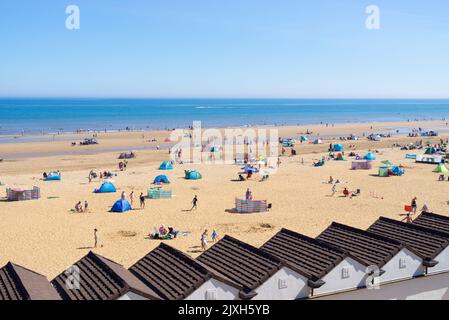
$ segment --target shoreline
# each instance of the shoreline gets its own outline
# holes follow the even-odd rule
[[[21,142],[20,139],[47,139],[44,141],[53,141],[53,137],[57,137],[56,140],[69,139],[66,137],[77,137],[81,140],[80,136],[96,134],[136,133],[169,132],[176,130],[187,130],[189,127],[161,128],[143,128],[127,129],[129,126],[125,128],[109,129],[80,129],[80,131],[64,131],[63,127],[60,132],[50,132],[42,134],[21,134],[17,133],[5,134],[0,134],[0,144],[5,143],[10,143]],[[446,118],[437,119],[429,118],[431,119],[423,118],[424,119],[402,120],[392,121],[382,120],[364,121],[324,122],[318,123],[318,122],[291,124],[267,124],[257,123],[242,125],[236,125],[202,126],[203,129],[211,129],[215,128],[220,129],[237,129],[260,128],[272,128],[317,126],[321,126],[326,124],[333,125],[356,125],[377,124],[400,123],[406,124],[419,123],[447,123],[449,122]]]

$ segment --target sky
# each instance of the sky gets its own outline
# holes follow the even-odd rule
[[[439,0],[243,0],[17,0],[11,1],[1,0],[0,13],[0,97],[78,97],[231,98],[449,98],[449,0]],[[80,30],[66,29],[66,8],[70,5],[77,5],[80,10]],[[380,10],[380,30],[366,29],[368,5],[376,5]]]

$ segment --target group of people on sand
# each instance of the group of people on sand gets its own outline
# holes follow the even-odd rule
[[[202,233],[201,237],[200,242],[201,240],[201,247],[203,251],[207,250],[208,246],[208,231],[207,229]],[[216,230],[213,230],[211,237],[212,242],[214,242],[218,241],[219,238],[217,233]]]
[[[139,196],[139,199],[140,209],[144,209],[145,207],[145,197],[144,193],[141,192]],[[134,191],[131,191],[128,196],[130,205],[133,207],[135,198]],[[126,192],[124,190],[121,194],[121,199],[123,200],[127,200]]]
[[[118,165],[120,171],[125,171],[127,167],[128,163],[128,161],[126,160],[122,161],[120,161]]]
[[[412,215],[416,214],[418,206],[417,203],[417,197],[414,197],[411,201],[410,205],[411,209],[411,211],[409,211],[405,214],[405,218],[400,221],[402,222],[411,223],[413,222]],[[429,207],[425,203],[420,211],[423,212],[429,212]]]
[[[159,240],[170,240],[176,238],[179,232],[180,231],[175,231],[173,227],[168,227],[168,229],[161,225],[158,229],[154,227],[154,231],[148,234],[148,238],[150,239]]]
[[[87,212],[89,207],[88,201],[86,199],[84,202],[84,207],[82,201],[78,201],[75,206],[74,209],[75,212],[80,213]]]
[[[446,181],[445,175],[443,174],[442,173],[439,177],[438,181]],[[448,182],[449,180],[449,174],[447,180]]]

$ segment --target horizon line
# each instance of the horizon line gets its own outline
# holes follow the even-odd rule
[[[197,100],[211,99],[228,100],[233,100],[237,99],[242,100],[449,100],[449,97],[421,97],[417,98],[409,97],[328,97],[324,98],[316,97],[206,97],[177,97],[137,96],[132,97],[128,96],[52,96],[0,96],[0,99],[88,99],[95,100],[108,99],[112,100],[117,99],[141,100],[145,99],[176,100],[188,99]]]

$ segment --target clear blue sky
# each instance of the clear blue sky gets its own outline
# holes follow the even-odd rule
[[[0,96],[135,97],[214,97],[397,98],[449,98],[449,0],[279,0],[38,0],[2,1],[0,9]],[[70,31],[65,28],[65,7],[71,4],[79,5],[81,13],[81,30]],[[381,8],[381,30],[372,31],[365,29],[365,9],[372,3]]]

